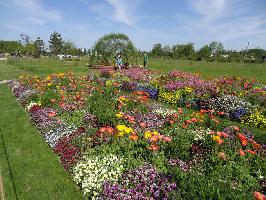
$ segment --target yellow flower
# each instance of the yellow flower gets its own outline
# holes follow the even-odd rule
[[[123,131],[119,131],[118,134],[119,138],[120,137],[124,136],[124,132]]]
[[[213,135],[212,137],[213,141],[217,141],[221,139],[219,135]]]
[[[46,85],[49,87],[52,85],[50,82]]]
[[[106,82],[106,86],[111,86],[112,84],[112,80],[107,80]]]
[[[124,132],[128,134],[133,132],[133,129],[131,128],[126,127],[124,130]]]
[[[117,130],[121,132],[125,130],[126,126],[124,125],[117,125],[116,128],[119,129]]]
[[[47,76],[49,77],[46,77],[46,80],[51,80],[51,76]]]
[[[149,131],[147,131],[144,133],[144,137],[147,139],[149,139],[152,135],[153,134]]]
[[[119,100],[124,101],[128,101],[128,99],[127,99],[123,96],[119,97]]]
[[[158,135],[159,133],[156,131],[153,132],[154,135]]]
[[[119,113],[117,113],[116,116],[117,118],[121,118],[123,115],[123,113],[121,112]]]

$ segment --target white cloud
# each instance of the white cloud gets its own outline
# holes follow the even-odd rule
[[[58,10],[48,8],[44,7],[44,6],[41,1],[37,0],[2,0],[0,3],[1,7],[5,10],[7,14],[5,19],[4,21],[4,25],[9,28],[16,31],[20,31],[25,30],[22,32],[27,33],[32,33],[34,28],[40,26],[41,26],[49,22],[60,22],[63,18],[62,12]]]
[[[134,25],[136,21],[136,17],[134,11],[134,10],[136,6],[136,0],[134,3],[134,0],[129,1],[127,0],[106,0],[114,9],[115,10],[113,18],[117,21],[123,23],[127,25],[132,26]]]

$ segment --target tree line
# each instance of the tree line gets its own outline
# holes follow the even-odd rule
[[[44,41],[39,37],[38,36],[36,40],[31,40],[30,36],[29,36],[25,34],[20,34],[20,40],[16,41],[8,41],[0,40],[0,53],[8,53],[12,55],[19,56],[29,56],[33,57],[38,58],[42,56],[56,56],[60,54],[67,55],[84,56],[90,54],[90,49],[83,48],[77,48],[77,47],[74,42],[70,41],[71,40],[65,41],[63,40],[61,34],[55,31],[50,36],[50,38],[47,45],[46,45]]]
[[[258,48],[252,49],[247,49],[239,51],[233,50],[225,50],[223,44],[217,41],[214,41],[209,44],[204,46],[198,50],[195,50],[193,43],[181,44],[171,45],[173,46],[167,45],[163,46],[159,43],[154,44],[152,50],[148,52],[139,51],[140,54],[147,53],[153,57],[166,57],[178,59],[199,60],[210,61],[233,62],[239,62],[243,61],[256,62],[264,61],[266,58],[266,50]]]

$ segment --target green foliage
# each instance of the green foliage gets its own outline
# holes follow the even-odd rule
[[[19,42],[15,41],[7,41],[1,40],[0,43],[0,53],[9,53],[11,54],[18,53],[18,52],[22,47],[22,46]]]
[[[56,55],[60,54],[62,50],[63,42],[61,35],[62,34],[60,34],[56,32],[55,32],[50,35],[49,46],[50,50],[52,55]]]
[[[128,63],[130,58],[130,57],[135,56],[136,52],[136,50],[133,44],[130,40],[127,35],[119,33],[113,33],[104,36],[97,41],[92,50],[92,55],[90,59],[90,64],[100,64],[109,65],[113,63],[114,63],[114,59],[117,53],[121,54],[123,59],[123,63]]]
[[[108,124],[109,125],[116,124],[117,119],[115,115],[117,111],[116,111],[115,107],[117,99],[115,94],[113,88],[106,88],[108,89],[94,91],[94,92],[90,98],[89,97],[87,102],[88,106],[88,112],[96,116],[97,116],[98,122],[100,125],[104,125]]]
[[[39,58],[41,55],[45,53],[45,45],[43,41],[39,36],[34,43],[36,49],[35,56],[35,57]]]

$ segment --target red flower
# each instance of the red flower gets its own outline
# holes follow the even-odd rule
[[[163,136],[163,138],[162,139],[166,142],[171,142],[172,138],[168,136]]]
[[[197,118],[192,118],[191,121],[193,122],[197,122],[198,121]]]
[[[140,125],[142,128],[145,128],[146,126],[145,122],[141,122]]]
[[[254,196],[256,200],[266,200],[266,196],[260,192],[254,192],[253,195]]]
[[[251,140],[251,141],[253,148],[257,150],[261,148],[261,145],[256,142],[253,140]]]
[[[242,146],[246,146],[248,143],[248,141],[245,136],[241,133],[240,132],[237,136],[241,141]]]
[[[150,150],[155,151],[160,149],[160,147],[158,145],[152,144],[153,145],[146,147]]]
[[[256,152],[248,149],[246,151],[254,155],[256,154]]]
[[[241,149],[239,151],[240,156],[245,156],[245,152]]]

